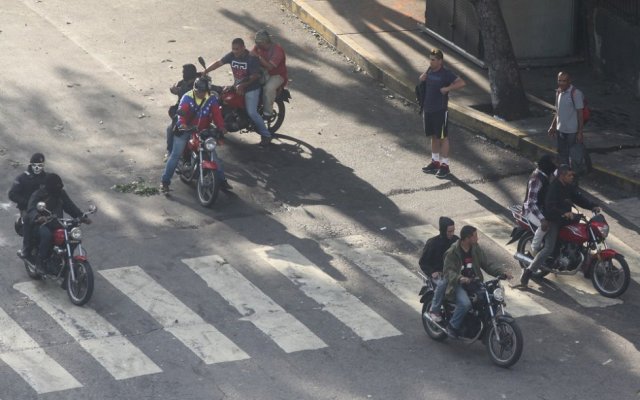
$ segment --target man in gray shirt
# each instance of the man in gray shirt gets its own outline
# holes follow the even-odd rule
[[[559,164],[569,164],[569,149],[574,143],[583,143],[583,116],[584,100],[583,93],[572,85],[570,75],[566,72],[560,72],[557,79],[558,85],[555,104],[556,112],[548,132],[551,137],[557,136],[557,148],[559,159]]]

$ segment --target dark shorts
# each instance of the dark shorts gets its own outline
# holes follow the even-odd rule
[[[440,110],[442,111],[430,112],[423,112],[423,121],[424,131],[426,136],[435,136],[442,140],[448,136],[447,110]]]

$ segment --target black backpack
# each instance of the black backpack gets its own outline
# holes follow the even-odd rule
[[[426,93],[426,81],[421,81],[416,85],[415,90],[416,100],[419,106],[419,113],[422,113],[424,104],[424,100]]]

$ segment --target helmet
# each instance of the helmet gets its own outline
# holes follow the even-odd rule
[[[39,174],[43,171],[44,167],[45,158],[43,154],[41,153],[34,153],[31,157],[30,159],[30,163],[29,168],[35,175]]]
[[[57,196],[60,194],[64,186],[61,177],[54,173],[46,175],[44,185],[47,191],[50,195]]]
[[[209,92],[210,88],[209,87],[209,83],[207,79],[203,77],[199,77],[201,78],[197,78],[194,82],[194,90],[201,92]]]

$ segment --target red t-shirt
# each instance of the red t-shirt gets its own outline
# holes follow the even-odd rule
[[[286,85],[287,79],[286,56],[283,48],[279,44],[273,43],[268,50],[264,50],[256,46],[252,50],[261,57],[273,64],[276,67],[268,71],[269,75],[281,75]]]

